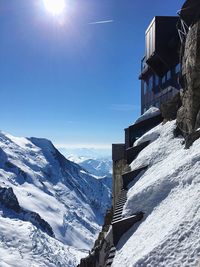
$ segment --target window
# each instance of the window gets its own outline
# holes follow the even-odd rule
[[[152,91],[153,87],[153,76],[151,76],[149,80],[149,91]]]
[[[163,85],[166,81],[166,77],[165,74],[162,78],[162,83]]]
[[[148,90],[148,86],[147,82],[144,82],[144,94],[145,96]]]
[[[167,73],[166,77],[167,79],[167,81],[171,79],[171,71],[170,69]]]
[[[182,64],[178,63],[175,68],[175,72],[176,74],[180,72],[181,70],[181,65]]]
[[[155,75],[155,85],[158,86],[159,84],[159,76]]]

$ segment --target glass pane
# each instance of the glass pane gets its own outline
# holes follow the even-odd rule
[[[180,72],[181,68],[181,67],[180,63],[178,63],[175,68],[175,72],[176,74]]]
[[[171,73],[170,69],[167,73],[167,80],[170,80],[171,78]]]

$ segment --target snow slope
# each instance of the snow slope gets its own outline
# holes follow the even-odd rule
[[[3,206],[0,206],[0,266],[76,266],[80,259],[85,256],[85,252],[91,248],[103,222],[104,215],[106,211],[110,206],[111,192],[104,179],[97,179],[95,176],[88,173],[78,165],[65,159],[52,144],[50,141],[44,139],[30,138],[18,138],[2,132],[0,132],[0,187],[11,187],[18,200],[20,206],[25,210],[36,212],[52,227],[55,237],[54,238],[43,232],[31,223],[18,216],[15,212],[8,210]]]
[[[147,140],[152,140],[151,144],[146,147],[131,164],[131,169],[135,169],[141,166],[149,165],[147,171],[140,176],[135,184],[133,182],[129,187],[128,198],[123,211],[123,216],[126,217],[138,211],[144,211],[144,219],[131,228],[121,239],[118,244],[116,256],[112,266],[117,267],[121,266],[126,267],[146,266],[153,267],[165,266],[172,267],[197,266],[200,260],[200,191],[200,139],[196,141],[190,149],[184,149],[183,141],[182,137],[174,138],[173,131],[175,128],[175,120],[156,127],[137,140],[137,144]]]

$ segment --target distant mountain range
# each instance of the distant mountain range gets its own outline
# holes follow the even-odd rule
[[[85,159],[97,159],[106,158],[111,159],[112,154],[111,147],[110,149],[108,148],[65,148],[59,147],[58,150],[67,158],[72,155],[76,158],[75,160],[82,157]]]
[[[72,155],[67,158],[70,160],[77,163],[90,173],[95,175],[98,176],[108,176],[108,177],[112,176],[112,162],[110,158],[111,157],[103,158],[96,158],[98,159],[93,158],[89,158],[89,159],[82,156],[78,157]]]
[[[68,160],[55,148],[51,142],[45,139],[31,138],[18,138],[2,132],[0,132],[0,258],[1,266],[35,266],[39,267],[50,266],[68,266],[72,267],[77,265],[80,259],[86,255],[86,251],[91,248],[98,233],[101,227],[106,210],[111,206],[111,195],[110,180],[105,174],[110,171],[105,161],[105,166],[93,162],[83,163],[85,167],[82,167],[75,163]],[[97,176],[89,173],[87,166],[91,167],[92,173],[99,169],[101,174]]]

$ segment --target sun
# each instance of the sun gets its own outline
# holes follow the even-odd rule
[[[44,5],[46,10],[51,14],[55,16],[61,15],[65,10],[66,6],[65,0],[43,0]]]

